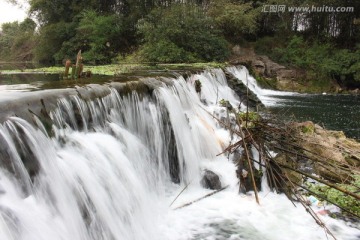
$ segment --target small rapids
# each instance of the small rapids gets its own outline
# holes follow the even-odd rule
[[[247,86],[250,91],[253,92],[266,107],[278,105],[281,105],[282,102],[286,101],[285,99],[277,98],[280,96],[284,96],[305,95],[293,92],[277,91],[275,90],[265,89],[258,85],[258,84],[255,78],[249,74],[248,70],[243,66],[232,66],[225,69],[238,79],[246,86]]]
[[[360,126],[359,122],[360,110],[360,99],[358,95],[340,94],[309,94],[292,92],[278,91],[262,88],[258,84],[255,78],[252,77],[244,66],[232,66],[225,69],[230,73],[244,85],[249,87],[249,90],[256,95],[259,100],[263,103],[266,108],[266,112],[275,114],[276,118],[286,121],[295,121],[299,122],[304,121],[312,121],[331,130],[344,131],[347,137],[348,137],[360,140]]]
[[[260,194],[260,205],[256,204],[254,195],[238,195],[238,183],[233,162],[224,155],[217,156],[231,141],[230,133],[218,125],[212,114],[221,114],[226,110],[217,103],[222,99],[229,100],[233,106],[241,107],[237,96],[227,85],[224,72],[220,68],[193,75],[188,78],[167,79],[148,96],[140,95],[135,92],[123,97],[113,88],[109,87],[110,94],[104,97],[86,101],[77,96],[59,99],[56,110],[50,113],[53,125],[51,131],[34,115],[34,124],[13,116],[0,126],[0,240],[116,240],[197,240],[284,239],[328,239],[326,234],[300,205],[295,206],[283,195],[270,192],[265,186]],[[229,185],[227,189],[184,208],[174,209],[212,192],[199,184],[205,168],[219,175],[223,187]],[[325,216],[320,217],[339,239],[350,240],[360,239],[360,230],[349,227],[344,222]],[[198,78],[202,84],[201,98],[195,91],[194,82]],[[187,189],[169,206],[188,183]]]

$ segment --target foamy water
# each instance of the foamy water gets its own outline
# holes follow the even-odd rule
[[[243,66],[232,66],[225,69],[233,75],[253,92],[265,106],[274,106],[279,105],[288,100],[279,98],[277,97],[282,96],[288,96],[301,95],[301,94],[293,92],[279,91],[267,89],[265,89],[259,86],[255,78],[249,74],[248,70]]]

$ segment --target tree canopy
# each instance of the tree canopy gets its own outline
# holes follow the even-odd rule
[[[317,69],[328,77],[349,81],[360,82],[358,60],[360,32],[360,1],[341,0],[181,0],[69,0],[28,0],[30,7],[30,15],[38,24],[37,28],[33,20],[27,19],[22,23],[8,23],[3,25],[3,30],[0,36],[0,55],[2,59],[34,60],[44,62],[59,62],[72,56],[81,49],[86,60],[97,64],[110,62],[114,59],[135,54],[137,61],[152,62],[183,62],[206,61],[224,61],[229,55],[229,50],[232,45],[246,43],[255,46],[256,51],[263,53],[285,64],[301,68]],[[331,7],[333,11],[320,11],[323,6]],[[345,9],[351,7],[346,11],[335,11],[338,7]],[[303,11],[306,7],[310,9],[316,8],[312,11]],[[16,4],[17,0],[6,0]],[[280,6],[286,7],[280,12]],[[326,62],[320,59],[326,57]]]

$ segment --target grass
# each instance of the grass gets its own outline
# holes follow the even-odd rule
[[[162,70],[164,71],[179,70],[204,69],[209,68],[221,68],[227,66],[227,63],[222,63],[210,62],[208,63],[190,63],[168,64],[133,64],[127,64],[129,63],[121,64],[116,64],[93,66],[84,65],[84,71],[90,71],[94,74],[113,76],[121,74],[144,70]],[[38,73],[61,74],[64,70],[64,66],[53,66],[49,67],[30,69],[23,69],[5,70],[1,70],[1,74],[8,74],[21,72],[32,73]]]

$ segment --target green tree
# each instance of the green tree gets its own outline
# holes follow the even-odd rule
[[[23,21],[24,22],[18,23],[20,22],[4,23],[2,26],[2,32],[0,36],[0,57],[2,60],[15,61],[28,61],[32,59],[33,55],[33,50],[35,43],[34,34],[36,25],[34,21],[28,18]]]
[[[85,59],[89,61],[93,61],[99,63],[103,63],[107,62],[113,58],[122,47],[121,40],[124,38],[123,33],[123,21],[119,16],[114,14],[110,15],[98,15],[94,10],[90,10],[82,13],[79,25],[77,29],[77,38],[83,42],[82,47],[84,51],[83,55]]]
[[[255,6],[251,3],[236,2],[229,0],[220,0],[211,2],[209,10],[209,14],[215,21],[218,26],[223,32],[227,38],[233,42],[238,42],[242,38],[249,38],[253,37],[256,33],[258,29],[258,20],[260,12],[260,8]]]
[[[109,28],[112,26],[117,30],[118,23],[114,21],[114,17],[108,17],[112,15],[120,16],[120,13],[125,9],[126,1],[112,0],[80,0],[76,1],[66,0],[29,0],[31,14],[37,18],[40,23],[40,28],[38,42],[39,43],[36,47],[36,59],[42,62],[62,61],[65,58],[72,57],[80,49],[84,48],[93,51],[87,55],[91,55],[91,59],[95,60],[95,56],[97,51],[106,52],[103,43],[104,34],[110,34],[106,42],[113,41],[113,31],[109,32]],[[92,17],[96,20],[94,28],[85,30],[87,36],[81,36],[81,29],[86,29],[86,20]],[[106,28],[106,33],[101,32],[98,27]],[[91,12],[97,13],[97,16],[88,14]],[[97,33],[101,36],[97,39],[94,37]],[[83,26],[79,26],[80,22]],[[106,25],[111,23],[111,26]]]
[[[61,61],[62,57],[56,55],[61,50],[63,46],[68,46],[68,42],[75,36],[77,23],[67,22],[62,21],[55,23],[46,25],[41,27],[39,34],[37,38],[37,45],[35,49],[35,59],[40,62],[47,63],[52,62],[56,59]],[[73,48],[78,49],[78,46],[69,46],[71,50]],[[73,51],[70,55],[74,55]]]
[[[174,4],[170,7],[164,8],[158,8],[154,10],[145,18],[139,21],[138,27],[139,33],[143,36],[144,42],[142,47],[141,54],[147,61],[156,62],[183,62],[206,61],[221,61],[225,59],[229,53],[227,43],[221,35],[212,19],[207,16],[203,10],[195,5],[179,4]]]

